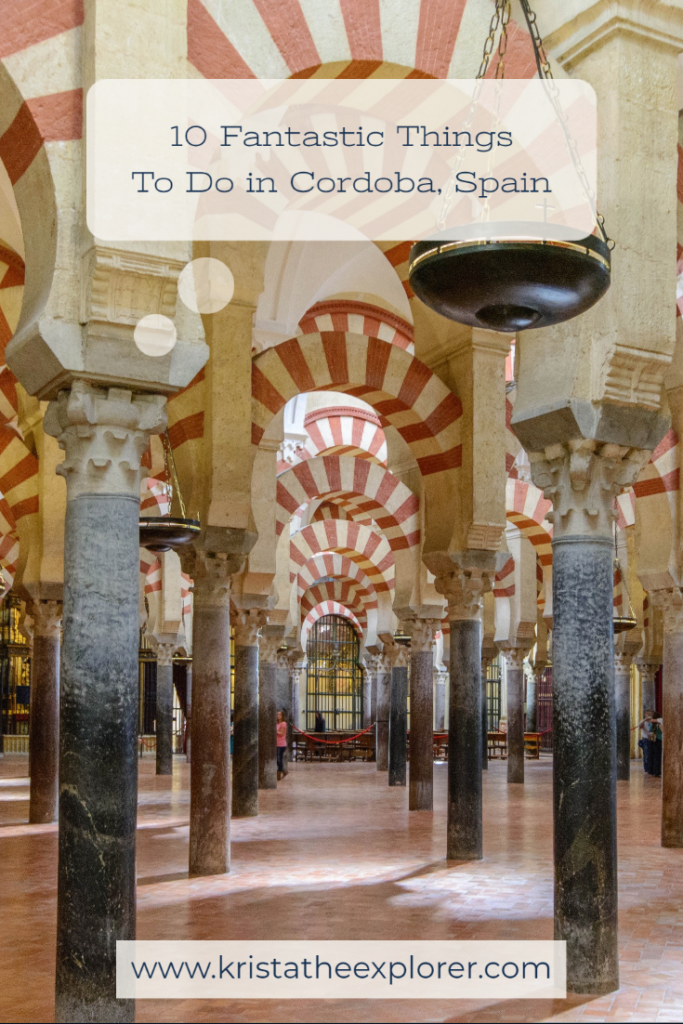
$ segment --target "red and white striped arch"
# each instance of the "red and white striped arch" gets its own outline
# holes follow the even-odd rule
[[[301,334],[307,334],[337,331],[352,333],[378,338],[414,354],[414,334],[412,325],[397,315],[373,305],[353,300],[333,300],[317,303],[309,309],[299,323]]]
[[[419,499],[396,477],[388,470],[362,459],[356,459],[345,456],[323,456],[303,463],[280,475],[277,481],[277,535],[281,533],[303,502],[322,497],[341,500],[356,499],[353,508],[359,514],[370,514],[378,526],[384,533],[393,551],[408,548],[419,544]]]
[[[322,502],[315,510],[310,519],[311,522],[317,522],[332,519],[355,520],[367,526],[371,526],[372,522],[371,518],[360,516],[354,516],[350,510],[348,511],[341,503],[337,503],[333,500],[327,500]]]
[[[188,59],[205,78],[267,78],[308,77],[370,78],[475,77],[491,17],[490,5],[477,0],[397,0],[393,3],[364,3],[360,0],[309,3],[303,0],[241,0],[239,18],[232,16],[232,6],[224,0],[188,0]],[[529,36],[514,21],[510,21],[505,66],[508,77],[534,77],[535,68]]]
[[[324,601],[311,610],[307,615],[302,625],[301,634],[301,646],[305,651],[309,632],[312,627],[317,620],[327,615],[334,614],[339,615],[349,620],[355,627],[361,642],[364,634],[364,630],[355,614],[348,608],[344,605],[334,601]]]
[[[270,421],[292,397],[305,392],[327,390],[347,392],[361,398],[373,407],[382,421],[395,427],[411,449],[423,476],[460,468],[462,457],[460,426],[462,408],[459,399],[421,362],[396,346],[378,339],[346,333],[330,332],[297,337],[259,353],[252,361],[252,442],[258,445]]]
[[[367,614],[369,610],[377,608],[377,601],[357,583],[349,580],[335,580],[331,582],[324,582],[316,584],[303,594],[300,606],[303,619],[315,607],[325,601],[336,601],[351,609],[356,615],[364,630],[367,628]]]
[[[331,407],[312,411],[306,415],[304,422],[308,437],[304,444],[288,456],[288,461],[280,460],[278,464],[278,474],[301,462],[322,454],[348,455],[387,465],[387,443],[379,418],[375,413],[349,406],[344,407]]]
[[[324,577],[331,577],[349,579],[357,582],[370,594],[376,594],[374,586],[360,567],[347,556],[334,552],[324,552],[311,557],[301,569],[296,577],[297,595],[299,600],[304,592]]]
[[[395,579],[394,555],[385,537],[365,526],[349,521],[328,520],[323,522],[308,525],[293,535],[290,541],[290,582],[294,581],[298,573],[313,556],[326,552],[337,552],[350,558],[365,574],[378,593],[390,591],[394,587]]]
[[[509,478],[506,485],[506,518],[521,530],[534,547],[540,564],[544,568],[552,565],[552,528],[545,517],[552,508],[552,504],[535,485],[518,480]]]

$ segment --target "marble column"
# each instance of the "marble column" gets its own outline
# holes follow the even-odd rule
[[[151,434],[165,428],[165,399],[154,395],[135,396],[121,388],[95,388],[76,380],[69,391],[65,390],[49,405],[44,420],[44,432],[57,437],[66,457],[56,470],[67,482],[64,553],[63,641],[61,661],[56,997],[56,1022],[110,1021],[134,1022],[135,1000],[116,1000],[116,941],[135,939],[135,851],[137,792],[139,520],[140,463]]]
[[[276,698],[277,702],[276,711],[281,710],[284,714],[288,726],[287,733],[287,747],[283,756],[284,776],[288,775],[291,756],[294,732],[294,724],[298,725],[294,718],[295,690],[297,698],[300,702],[300,684],[305,686],[306,674],[305,666],[295,659],[292,663],[292,652],[282,652],[278,655],[277,670],[277,687]]]
[[[647,453],[589,440],[576,440],[530,456],[532,479],[553,503],[553,769],[555,889],[555,939],[567,941],[567,984],[570,992],[597,994],[618,989],[616,798],[616,742],[614,684],[613,599],[613,548],[614,496],[634,481],[648,457]]]
[[[491,580],[488,574],[479,570],[471,569],[436,579],[436,589],[447,598],[450,636],[449,754],[448,769],[447,822],[447,859],[462,860],[482,859],[483,854],[482,803],[482,685],[481,681],[482,647],[481,612],[484,592],[491,589]]]
[[[392,654],[388,741],[388,786],[406,786],[407,728],[408,664],[410,656],[408,648],[397,644]]]
[[[631,674],[632,654],[624,652],[615,652],[614,666],[615,680],[616,730],[616,776],[618,781],[630,781],[630,763],[631,757],[630,748],[631,710]]]
[[[168,776],[173,774],[173,656],[177,645],[160,642],[156,644],[157,662],[156,721],[156,774]]]
[[[372,714],[372,708],[373,694],[376,684],[375,680],[376,676],[372,663],[372,659],[368,659],[368,663],[363,669],[363,705],[362,728],[366,728],[371,725],[373,721]]]
[[[192,697],[193,675],[193,662],[189,661],[186,666],[186,731],[185,735],[186,761],[191,763],[192,722]]]
[[[482,752],[482,770],[488,770],[488,705],[487,676],[488,668],[492,659],[484,656],[481,660],[481,730]]]
[[[189,876],[206,876],[227,873],[230,868],[230,599],[232,575],[239,570],[240,560],[221,552],[199,551],[191,558],[183,559],[183,564],[194,580],[192,721],[192,754],[189,853]]]
[[[515,647],[503,650],[506,664],[507,702],[507,719],[508,723],[507,736],[507,780],[509,784],[524,783],[524,661],[529,649],[525,647]]]
[[[668,591],[657,591],[652,594],[653,602],[661,608],[663,613],[663,671],[662,704],[663,736],[662,789],[662,846],[669,848],[683,848],[683,590],[676,588]]]
[[[278,647],[281,641],[278,637],[261,636],[259,643],[259,683],[258,706],[258,789],[277,789],[277,707],[276,700]]]
[[[258,784],[259,772],[258,735],[259,713],[258,709],[259,655],[259,633],[265,622],[265,614],[257,609],[239,611],[235,617],[234,702],[233,741],[233,774],[232,817],[256,816],[258,812]]]
[[[410,721],[409,742],[410,756],[409,779],[409,810],[433,810],[433,723],[434,717],[433,694],[433,648],[435,631],[439,628],[439,620],[417,619],[408,623],[411,636],[410,661]]]
[[[644,716],[647,711],[654,711],[656,708],[656,675],[659,668],[659,663],[638,661],[638,665],[641,675],[641,689],[642,701],[640,721]]]
[[[532,671],[527,677],[526,723],[526,732],[537,732],[538,704],[538,689],[546,666],[541,667],[535,666]]]
[[[387,771],[389,766],[389,724],[391,701],[392,679],[392,668],[390,655],[385,653],[378,657],[377,682],[377,702],[376,711],[377,731],[376,738],[377,748],[376,755],[377,771]]]
[[[448,674],[434,667],[433,671],[434,689],[434,725],[435,731],[442,732],[445,730],[445,692],[448,676]]]
[[[57,819],[58,801],[59,705],[60,661],[60,636],[62,613],[62,604],[58,601],[33,601],[31,612],[33,620],[33,648],[31,661],[30,770],[30,788],[29,823],[36,824],[52,822]]]

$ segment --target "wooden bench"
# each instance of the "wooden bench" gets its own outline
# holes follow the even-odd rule
[[[489,759],[507,759],[507,733],[500,731],[490,731],[487,733],[488,743],[488,755]]]
[[[524,746],[526,759],[540,759],[540,753],[542,733],[536,732],[524,732]]]

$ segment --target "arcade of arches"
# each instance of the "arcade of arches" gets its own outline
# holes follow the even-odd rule
[[[557,75],[590,81],[601,103],[600,204],[615,242],[612,288],[594,309],[561,326],[512,336],[447,322],[416,301],[408,281],[409,241],[105,244],[87,232],[82,167],[82,91],[103,78],[473,77],[493,9],[491,0],[238,0],[34,0],[2,0],[0,11],[0,565],[2,580],[0,820],[0,1020],[49,1020],[64,1021],[134,1021],[136,1004],[115,998],[115,940],[139,936],[147,938],[558,938],[567,940],[569,997],[563,1003],[367,1003],[138,1004],[139,1020],[429,1020],[682,1020],[683,994],[680,851],[683,847],[683,453],[683,339],[676,295],[683,250],[683,160],[678,128],[683,92],[683,8],[678,0],[539,0],[534,4]],[[236,293],[221,311],[199,317],[178,298],[178,275],[193,258],[209,256],[230,267]],[[155,552],[139,547],[139,519],[169,516],[179,489],[201,532],[188,547]],[[179,341],[167,357],[143,356],[132,340],[139,319],[158,312],[174,320]],[[644,772],[637,725],[650,708],[664,721],[662,778]],[[505,65],[509,78],[535,75],[533,52],[515,2]],[[277,773],[276,712],[287,721],[288,747]],[[612,619],[631,615],[630,628],[614,635]]]

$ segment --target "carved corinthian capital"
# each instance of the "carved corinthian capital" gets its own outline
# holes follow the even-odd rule
[[[191,576],[194,582],[194,609],[212,606],[224,606],[229,603],[233,575],[241,570],[243,558],[221,552],[197,551],[190,549],[182,552],[181,559],[182,569]]]
[[[439,620],[433,619],[416,619],[411,621],[407,624],[411,637],[411,652],[414,653],[427,651],[431,651],[433,647],[434,637],[435,632],[440,628],[440,624]]]
[[[277,637],[261,636],[259,640],[259,659],[262,664],[273,664],[277,665],[278,661],[278,648],[282,640]]]
[[[266,623],[267,617],[265,612],[257,609],[239,610],[233,621],[235,632],[235,646],[255,646],[259,643],[260,631]]]
[[[542,453],[529,453],[533,481],[553,503],[553,511],[547,515],[553,523],[555,539],[565,536],[611,536],[612,524],[615,518],[614,499],[622,491],[632,485],[650,457],[649,451],[610,444],[604,444],[588,439],[550,446]]]
[[[462,570],[438,577],[435,581],[435,589],[448,600],[447,613],[449,621],[468,620],[476,620],[481,614],[484,594],[492,589],[493,579],[493,574],[485,570],[473,568]]]
[[[159,641],[155,638],[150,638],[152,648],[156,651],[158,666],[171,666],[173,663],[173,657],[178,645],[174,643],[164,642]]]
[[[62,616],[62,602],[50,600],[44,601],[39,600],[31,602],[30,611],[33,622],[33,637],[59,637],[61,628]]]
[[[65,450],[65,458],[56,471],[66,478],[68,501],[82,494],[115,494],[139,498],[140,460],[148,445],[150,435],[162,432],[166,426],[166,398],[156,395],[134,395],[130,391],[118,388],[95,388],[77,379],[69,391],[61,391],[58,399],[50,403],[44,418],[44,431],[57,438],[61,448]]]

